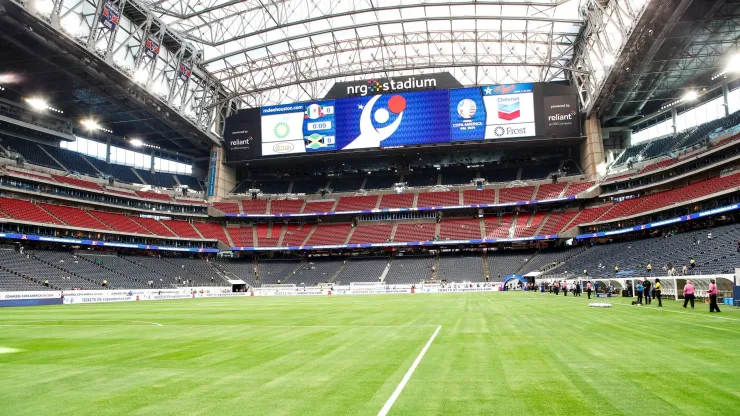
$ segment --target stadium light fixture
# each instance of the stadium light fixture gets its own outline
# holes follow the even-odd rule
[[[717,74],[710,79],[713,81],[721,77],[726,78],[726,74],[731,73],[736,73],[740,72],[740,53],[738,53],[732,56],[731,56],[724,70]]]
[[[43,15],[49,15],[53,12],[54,3],[49,0],[35,0],[32,5],[35,11],[36,11]]]
[[[614,64],[615,60],[614,56],[610,53],[606,53],[603,58],[603,62],[604,66],[611,66]]]
[[[144,145],[144,142],[141,140],[137,138],[132,138],[134,139],[130,139],[129,142],[132,146],[136,147],[140,147]]]
[[[148,74],[147,71],[141,68],[138,68],[134,73],[133,78],[135,82],[145,84],[148,78]]]
[[[82,119],[81,123],[86,129],[91,130],[97,130],[101,127],[100,126],[95,120],[91,119]]]
[[[68,33],[72,35],[76,35],[80,30],[80,20],[72,16],[68,16],[65,18],[61,19],[61,25],[63,30]]]
[[[47,102],[43,99],[36,97],[26,98],[25,101],[30,105],[33,110],[38,111],[42,111],[47,110],[61,114],[63,114],[63,111],[53,107],[49,106]]]
[[[740,71],[740,54],[735,54],[730,58],[727,66],[726,67],[724,72],[736,72]]]
[[[46,101],[40,98],[34,97],[30,98],[27,98],[25,101],[35,110],[39,111],[47,109],[48,105]]]
[[[87,130],[92,131],[96,131],[98,130],[106,132],[112,134],[113,132],[109,129],[107,129],[101,126],[98,122],[93,119],[89,118],[91,119],[85,119],[81,120],[81,123]]]
[[[697,99],[698,97],[698,93],[695,91],[691,90],[687,92],[686,92],[682,98],[683,101],[693,101]]]

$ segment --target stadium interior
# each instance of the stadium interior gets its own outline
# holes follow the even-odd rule
[[[740,5],[733,0],[342,1],[283,2],[164,0],[0,0],[0,292],[154,290],[212,288],[236,291],[275,287],[324,288],[378,283],[390,287],[460,284],[504,284],[512,275],[538,281],[629,278],[643,276],[649,263],[661,275],[681,274],[685,265],[693,275],[735,275],[740,267]]]
[[[279,98],[271,90],[254,93],[226,82],[207,87],[221,106],[218,114],[197,113],[196,96],[175,89],[204,89],[209,66],[229,55],[207,59],[190,44],[174,36],[182,20],[173,27],[147,28],[161,38],[143,36],[132,5],[126,5],[120,18],[132,23],[118,27],[106,49],[87,51],[81,37],[52,36],[67,29],[47,25],[46,8],[33,11],[10,2],[2,20],[15,30],[3,33],[4,47],[2,72],[0,147],[2,154],[0,213],[7,251],[26,245],[36,265],[28,271],[11,261],[1,266],[9,278],[2,288],[45,289],[40,283],[59,272],[62,253],[85,259],[99,255],[140,271],[148,277],[136,279],[157,287],[227,282],[238,277],[256,286],[278,280],[310,285],[353,281],[375,281],[383,274],[389,283],[425,281],[481,281],[524,272],[572,273],[586,263],[616,265],[602,254],[601,246],[644,238],[673,233],[672,221],[648,234],[635,231],[611,236],[610,231],[643,226],[739,203],[740,84],[731,66],[736,57],[719,22],[736,12],[732,2],[720,2],[710,8],[695,1],[684,13],[708,15],[699,33],[676,16],[661,33],[643,32],[641,23],[663,18],[667,6],[647,5],[631,37],[624,39],[624,52],[585,85],[580,72],[548,72],[541,77],[505,75],[472,83],[548,81],[568,87],[578,97],[583,124],[570,133],[431,145],[418,140],[400,148],[253,157],[234,160],[219,144],[230,117],[253,100],[263,105],[294,102],[288,96]],[[99,287],[103,279],[120,288],[137,284],[106,267],[60,268],[75,279],[49,281],[51,287],[66,290]],[[150,66],[163,57],[166,48],[190,55],[192,75],[172,74],[158,85],[170,94],[147,93],[148,79],[160,70]],[[737,263],[730,247],[714,254],[697,251],[666,260],[683,265],[691,256],[707,259],[704,268],[729,272]],[[168,272],[167,264],[180,259],[203,262],[191,279]],[[386,267],[366,275],[343,272],[359,258],[371,263],[382,260]],[[735,213],[730,209],[696,223],[711,229],[716,224],[735,223]],[[688,69],[679,68],[700,45],[720,45]],[[594,66],[595,56],[560,56],[573,67]],[[620,258],[622,271],[637,270],[643,258]],[[392,272],[405,263],[427,269],[398,277]],[[600,2],[582,2],[581,15],[597,11]],[[94,244],[128,244],[129,254]],[[583,30],[574,34],[574,44],[587,49]],[[72,51],[60,59],[51,59],[53,48]],[[725,236],[728,242],[740,237],[730,226]],[[146,40],[161,39],[156,53]],[[358,77],[334,77],[341,85]],[[154,247],[170,248],[164,259]],[[118,51],[125,46],[134,49],[129,56]],[[457,262],[476,264],[457,269]],[[158,5],[147,13],[163,13]],[[97,36],[112,36],[98,28]],[[555,71],[553,61],[543,68]],[[446,270],[464,270],[451,276]]]

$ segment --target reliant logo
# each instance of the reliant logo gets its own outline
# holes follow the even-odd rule
[[[562,114],[558,114],[551,116],[547,117],[551,121],[557,121],[572,120],[575,115],[575,111],[571,111],[570,113],[564,115]]]
[[[577,113],[573,108],[568,113],[564,114],[555,114],[547,117],[549,121],[566,121],[573,120]],[[550,106],[550,110],[563,109],[567,110],[570,109],[571,105],[567,103],[561,104],[555,104]]]
[[[230,141],[231,146],[233,147],[238,146],[242,146],[249,145],[253,139],[251,136],[245,139],[234,140]]]
[[[390,79],[384,82],[381,82],[373,78],[364,83],[359,85],[347,86],[346,91],[347,95],[356,95],[365,96],[369,94],[376,94],[386,92],[397,92],[406,90],[427,89],[436,88],[437,84],[437,80],[433,78],[423,78],[419,79],[412,77],[403,81],[397,81]]]

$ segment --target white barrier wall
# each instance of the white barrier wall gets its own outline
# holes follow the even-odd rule
[[[234,293],[224,287],[183,288],[179,289],[109,290],[50,291],[26,292],[0,292],[0,300],[37,299],[50,299],[63,297],[63,304],[119,302],[202,298],[225,297],[278,296],[313,296],[389,294],[476,292],[492,292],[501,290],[499,285],[483,287],[474,285],[460,285],[450,286],[431,285],[417,289],[409,285],[366,287],[352,288],[348,286],[338,286],[327,288],[295,288],[286,290],[281,288],[255,288],[248,292],[240,292]]]

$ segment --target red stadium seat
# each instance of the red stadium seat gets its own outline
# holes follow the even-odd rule
[[[73,226],[83,228],[101,230],[110,230],[111,228],[82,209],[71,207],[56,205],[41,203],[39,206],[66,223]]]
[[[130,218],[124,215],[118,214],[94,211],[88,213],[107,225],[114,230],[128,233],[143,234],[152,234],[152,232]]]
[[[162,220],[161,222],[176,234],[177,236],[187,238],[201,239],[202,238],[194,228],[191,224],[186,221],[176,220]]]

